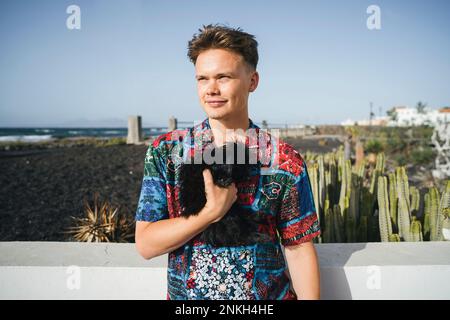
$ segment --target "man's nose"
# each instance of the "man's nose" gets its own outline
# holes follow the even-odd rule
[[[207,90],[207,94],[210,95],[215,95],[219,94],[219,89],[215,80],[212,80],[208,85]]]

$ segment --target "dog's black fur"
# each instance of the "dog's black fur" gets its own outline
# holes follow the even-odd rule
[[[227,187],[233,183],[237,183],[248,180],[253,170],[259,170],[259,164],[250,164],[250,154],[247,147],[236,143],[229,143],[220,148],[223,150],[214,149],[210,154],[214,157],[219,152],[223,152],[223,161],[219,163],[206,164],[204,160],[199,164],[195,164],[193,160],[189,163],[182,163],[179,170],[180,192],[181,216],[187,217],[191,215],[197,215],[206,203],[206,198],[203,174],[204,169],[210,169],[215,184],[221,187]],[[241,206],[236,201],[221,220],[212,224],[202,232],[200,239],[215,247],[248,245],[263,242],[269,241],[270,237],[266,234],[258,232],[258,226],[261,222],[260,218],[252,211]],[[234,150],[234,158],[232,164],[226,163],[227,153],[232,147]],[[238,150],[245,150],[245,163],[241,165],[238,161]]]

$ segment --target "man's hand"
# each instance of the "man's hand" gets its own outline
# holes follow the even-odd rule
[[[214,185],[212,176],[209,170],[205,170],[203,173],[205,184],[205,189],[207,202],[198,215],[192,215],[188,217],[180,217],[164,219],[154,222],[137,221],[136,226],[136,232],[135,237],[137,250],[144,258],[149,259],[173,251],[181,246],[208,227],[212,223],[219,221],[228,211],[237,198],[237,190],[234,184],[226,188],[222,188]]]
[[[229,210],[237,198],[237,188],[233,182],[229,187],[225,188],[220,187],[214,184],[213,179],[211,172],[207,168],[203,172],[204,181],[205,185],[205,190],[207,201],[205,205],[205,209],[204,214],[208,214],[212,224],[213,223],[219,221]]]

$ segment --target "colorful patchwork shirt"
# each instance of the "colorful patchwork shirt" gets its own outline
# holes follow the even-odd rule
[[[256,148],[260,165],[260,169],[247,181],[237,184],[238,194],[237,203],[264,217],[258,231],[268,233],[272,241],[237,247],[213,247],[201,241],[199,234],[177,249],[168,254],[168,269],[167,276],[168,286],[167,299],[176,300],[200,299],[255,300],[282,300],[297,299],[288,276],[287,264],[281,246],[291,246],[310,241],[321,233],[315,207],[306,165],[302,156],[292,147],[264,130],[260,130],[250,119],[245,144],[250,148]],[[143,180],[135,220],[151,222],[179,217],[181,213],[179,197],[179,170],[180,164],[198,150],[213,142],[214,138],[208,119],[188,129],[176,130],[160,136],[149,146],[145,159]],[[291,270],[290,272],[301,272],[301,270]]]

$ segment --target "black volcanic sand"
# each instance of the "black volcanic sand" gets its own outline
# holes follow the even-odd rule
[[[115,145],[111,146],[77,146],[52,148],[41,150],[0,151],[0,241],[72,241],[72,237],[62,232],[75,225],[71,216],[84,217],[84,198],[92,203],[94,193],[98,192],[101,198],[120,208],[119,212],[133,219],[135,214],[142,181],[144,159],[147,146]],[[319,146],[317,140],[295,139],[285,139],[303,154],[307,150],[318,152],[329,152],[339,144],[331,139],[325,146]]]
[[[74,225],[70,216],[84,217],[83,198],[92,203],[94,193],[98,192],[101,199],[110,201],[114,205],[120,205],[120,212],[134,218],[142,180],[144,159],[147,146],[116,145],[107,147],[81,146],[66,148],[58,148],[43,150],[13,151],[0,153],[0,241],[71,241],[70,236],[61,232]]]
[[[288,138],[282,139],[287,143],[293,146],[292,147],[298,151],[304,156],[308,150],[309,151],[315,153],[324,153],[331,152],[338,149],[342,142],[335,137],[310,136],[306,138]]]

